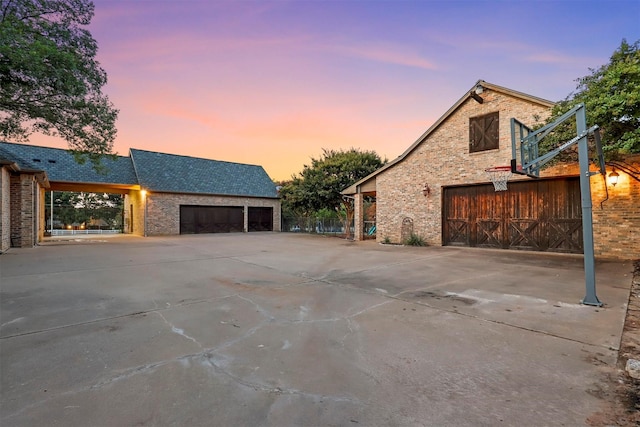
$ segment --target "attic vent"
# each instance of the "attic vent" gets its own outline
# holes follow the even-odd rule
[[[47,161],[50,163],[56,163],[56,160],[50,159]]]
[[[32,161],[37,162],[41,162],[41,160],[36,158],[33,158]]]

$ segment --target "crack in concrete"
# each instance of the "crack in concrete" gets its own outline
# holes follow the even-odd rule
[[[46,328],[33,331],[28,331],[17,334],[4,336],[0,336],[0,340],[26,336],[36,334],[43,333],[74,327],[109,321],[130,317],[164,311],[176,307],[180,307],[230,298],[235,296],[238,294],[232,294],[223,296],[190,301],[182,303],[178,303],[173,306],[161,307],[157,307],[157,303],[154,302],[157,308],[155,308],[119,315],[89,320],[82,322],[74,323]]]
[[[0,328],[4,327],[11,324],[12,324],[20,321],[26,318],[23,317],[19,317],[9,321],[5,322],[0,325]]]
[[[242,335],[213,347],[204,349],[198,353],[183,355],[170,359],[133,367],[120,372],[116,375],[102,380],[92,385],[82,387],[77,389],[59,393],[55,396],[32,403],[11,414],[7,415],[5,419],[10,419],[19,415],[26,411],[62,396],[69,396],[88,391],[95,391],[120,381],[128,379],[141,374],[151,373],[161,367],[174,363],[180,363],[184,366],[181,362],[188,359],[194,360],[199,358],[204,359],[209,366],[217,373],[226,376],[239,385],[250,388],[256,391],[282,395],[295,395],[313,399],[329,400],[336,402],[347,402],[360,405],[368,404],[357,399],[335,396],[320,395],[291,388],[273,387],[258,383],[247,381],[233,374],[218,364],[213,359],[213,354],[218,354],[225,349],[252,336],[267,324],[277,324],[281,325],[320,322],[346,321],[350,332],[346,334],[343,340],[354,331],[350,324],[352,319],[368,311],[389,303],[393,301],[387,301],[369,306],[357,312],[346,316],[326,319],[311,319],[300,321],[290,321],[283,319],[278,321],[265,309],[250,298],[235,294],[211,300],[235,297],[252,304],[265,319],[257,325],[249,329]],[[192,341],[202,348],[202,344],[167,320],[161,312],[166,309],[162,308],[148,311],[157,313],[172,331]]]
[[[271,321],[275,319],[267,310],[263,308],[258,304],[249,298],[242,296],[238,294],[235,294],[234,296],[249,303],[253,305],[259,313]]]
[[[203,348],[202,344],[197,341],[196,339],[191,336],[187,334],[186,334],[184,330],[175,326],[165,318],[163,314],[159,311],[154,312],[159,315],[166,324],[171,328],[172,332],[182,336],[198,345],[201,349]]]
[[[220,366],[213,360],[211,352],[205,352],[188,357],[202,357],[203,364],[207,365],[217,373],[227,377],[237,384],[251,389],[258,392],[265,392],[270,394],[285,395],[294,395],[301,396],[317,400],[319,399],[328,400],[335,402],[346,402],[361,405],[365,403],[357,399],[337,396],[325,395],[321,395],[302,391],[297,389],[291,388],[274,387],[256,382],[247,381],[233,374]]]

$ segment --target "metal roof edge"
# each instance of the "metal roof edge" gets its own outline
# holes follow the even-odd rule
[[[148,190],[150,193],[172,194],[197,195],[202,196],[229,197],[238,198],[270,199],[277,200],[281,198],[278,196],[271,196],[249,195],[232,194],[224,193],[213,193],[191,192],[176,191],[160,190],[154,190],[150,188]]]

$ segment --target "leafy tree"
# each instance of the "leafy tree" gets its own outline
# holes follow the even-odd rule
[[[0,137],[25,142],[34,131],[64,138],[78,161],[83,162],[88,158],[98,167],[102,156],[111,153],[116,133],[115,123],[118,112],[101,89],[107,83],[107,75],[95,59],[97,43],[83,26],[88,26],[94,14],[94,4],[88,0],[0,0]]]
[[[632,44],[623,39],[620,46],[612,55],[609,63],[597,69],[590,69],[591,74],[576,80],[578,84],[575,92],[571,94],[564,100],[555,105],[547,122],[550,123],[579,103],[584,103],[589,127],[596,124],[601,128],[604,152],[607,158],[615,158],[618,154],[640,153],[640,40]],[[555,146],[559,142],[563,142],[575,136],[575,124],[560,127],[548,140],[543,140],[545,147]]]
[[[352,148],[348,150],[330,150],[324,149],[321,158],[311,158],[311,165],[305,165],[302,172],[283,184],[280,193],[283,200],[283,209],[300,214],[310,214],[326,208],[339,213],[344,209],[347,234],[351,234],[348,226],[353,218],[353,206],[351,200],[342,196],[341,191],[373,172],[386,163],[386,159],[382,160],[374,151],[362,151]]]
[[[65,225],[80,224],[84,224],[88,226],[91,220],[103,220],[110,228],[118,228],[122,212],[123,196],[119,194],[99,193],[71,192],[62,192],[56,191],[54,194],[54,218]],[[45,193],[45,204],[48,209],[50,205],[50,192]]]

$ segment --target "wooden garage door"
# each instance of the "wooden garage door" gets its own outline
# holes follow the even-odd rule
[[[248,207],[248,231],[273,231],[273,207]]]
[[[218,233],[239,232],[243,232],[244,228],[244,216],[242,207],[224,206],[196,206],[180,205],[180,234]]]
[[[509,182],[507,191],[495,192],[492,184],[461,187],[444,188],[443,219],[443,244],[448,245],[577,253],[583,253],[583,245],[579,178],[571,178]]]

